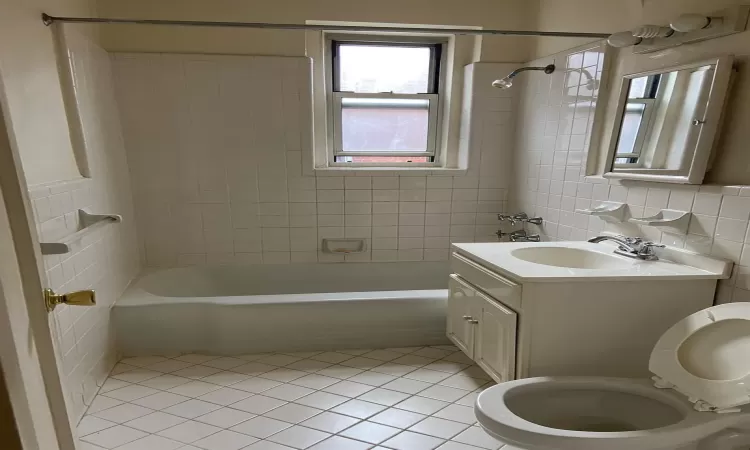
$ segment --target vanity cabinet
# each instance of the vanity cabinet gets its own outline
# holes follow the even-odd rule
[[[641,277],[634,280],[619,276],[599,279],[592,277],[573,279],[566,277],[551,279],[540,269],[514,276],[512,261],[497,259],[498,263],[489,264],[496,251],[478,252],[486,246],[507,246],[512,249],[521,244],[478,244],[454,244],[450,265],[447,336],[452,342],[497,382],[537,376],[588,376],[649,377],[648,364],[651,351],[661,335],[674,324],[688,315],[712,305],[717,280],[671,277],[653,280]],[[506,271],[499,263],[510,265]]]

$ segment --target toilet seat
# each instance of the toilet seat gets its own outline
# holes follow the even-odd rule
[[[651,353],[649,368],[655,377],[657,387],[672,388],[688,397],[689,401],[695,404],[695,409],[701,411],[732,412],[739,410],[734,407],[750,403],[750,303],[733,303],[711,307],[695,313],[678,322],[662,335]]]

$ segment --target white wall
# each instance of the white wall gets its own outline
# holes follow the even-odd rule
[[[79,229],[77,210],[85,207],[89,212],[122,214],[122,224],[108,226],[83,239],[70,254],[44,257],[48,287],[60,293],[93,288],[97,296],[97,307],[80,307],[58,306],[51,316],[51,324],[58,349],[62,355],[62,373],[67,390],[67,402],[72,420],[78,420],[117,360],[113,334],[109,324],[110,308],[139,269],[133,208],[125,153],[111,78],[108,54],[82,34],[67,29],[69,56],[73,64],[77,106],[80,116],[86,152],[93,177],[38,185],[31,188],[30,192],[40,241],[52,242]]]
[[[303,152],[310,151],[310,138],[303,130],[309,129],[310,65],[306,58],[135,54],[120,54],[115,57],[116,82],[134,190],[142,254],[149,267],[231,262],[278,263],[344,260],[344,256],[318,252],[321,238],[352,237],[367,239],[370,252],[346,256],[346,260],[447,260],[449,241],[495,241],[496,213],[504,212],[513,129],[514,92],[490,88],[491,80],[511,70],[514,65],[481,63],[469,66],[467,78],[477,87],[464,107],[473,120],[463,139],[470,148],[470,169],[461,176],[383,171],[349,172],[344,176],[303,176],[302,167]]]
[[[747,230],[750,214],[750,186],[734,186],[727,184],[710,184],[698,186],[619,181],[585,177],[586,153],[591,136],[593,109],[588,107],[589,103],[602,101],[580,81],[578,61],[590,58],[592,62],[583,64],[583,69],[598,80],[607,77],[592,66],[596,47],[584,46],[534,61],[530,64],[542,65],[552,62],[558,65],[558,71],[551,76],[535,73],[526,78],[520,99],[521,118],[517,131],[517,144],[514,161],[516,178],[511,189],[513,210],[521,210],[544,217],[545,221],[540,230],[547,240],[582,240],[598,235],[604,230],[632,236],[643,236],[653,241],[733,260],[737,265],[732,279],[720,281],[716,301],[750,301],[750,235]],[[574,212],[598,204],[602,199],[627,203],[632,217],[641,217],[655,214],[662,208],[691,211],[693,215],[686,235],[666,233],[654,227],[606,224],[597,218]],[[725,131],[723,153],[719,153],[719,167],[743,163],[745,156],[735,157],[735,153],[746,152],[746,142],[730,141],[729,135],[743,132],[740,124],[731,120]],[[748,74],[742,73],[734,86],[730,107],[732,114],[743,116],[750,113],[750,102],[736,103],[748,95]],[[741,35],[707,42],[717,54],[725,51],[739,39],[747,39],[749,32]],[[623,63],[622,54],[613,64],[615,78]],[[694,48],[686,47],[682,50],[688,57],[694,52]]]
[[[104,17],[261,22],[303,24],[307,20],[447,25],[507,29],[532,29],[538,1],[514,0],[465,0],[461,2],[450,0],[383,0],[376,2],[353,2],[345,0],[211,0],[185,0],[178,2],[163,0],[100,0],[97,6]],[[305,55],[305,35],[304,31],[144,26],[117,25],[104,27],[103,34],[104,47],[109,51],[203,53],[300,56]],[[484,37],[480,57],[482,61],[522,61],[528,59],[533,40],[527,37]]]

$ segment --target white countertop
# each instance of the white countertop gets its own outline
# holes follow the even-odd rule
[[[657,261],[645,261],[618,255],[612,252],[617,248],[611,241],[596,243],[581,241],[565,241],[559,242],[476,243],[458,243],[452,245],[453,250],[485,267],[518,281],[541,282],[581,281],[648,280],[723,279],[730,278],[733,263],[680,249],[672,248],[658,249],[657,253],[661,259]],[[588,250],[617,258],[628,264],[623,267],[588,269],[563,267],[534,263],[517,258],[511,254],[513,250],[530,247],[564,247]]]

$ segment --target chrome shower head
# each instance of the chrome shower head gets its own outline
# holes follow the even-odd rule
[[[510,88],[513,84],[512,79],[520,73],[524,71],[535,70],[542,71],[546,74],[552,74],[555,70],[555,64],[550,64],[543,67],[525,67],[517,69],[512,72],[507,76],[505,78],[496,80],[492,82],[492,86],[498,88],[502,89],[506,89]]]

